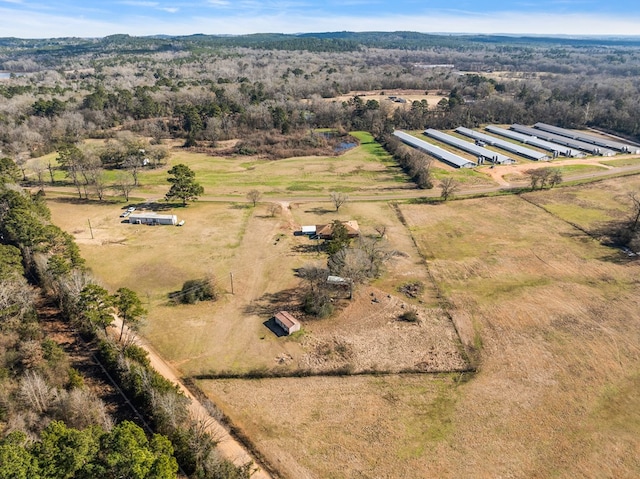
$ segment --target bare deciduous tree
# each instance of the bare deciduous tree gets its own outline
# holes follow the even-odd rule
[[[59,391],[57,399],[52,406],[55,412],[55,416],[69,426],[78,429],[84,429],[93,425],[98,425],[103,427],[107,431],[111,429],[113,425],[113,421],[106,409],[105,403],[93,393],[86,389],[81,389],[75,388],[70,391]]]
[[[342,192],[335,192],[335,191],[330,193],[330,198],[336,209],[336,211],[339,211],[340,207],[345,204],[348,200],[349,198],[347,194]]]
[[[125,199],[125,201],[129,201],[129,197],[131,192],[135,189],[135,182],[133,176],[128,172],[120,172],[117,176],[114,184],[113,189],[123,195]]]
[[[442,200],[446,201],[452,197],[459,188],[459,184],[456,180],[451,177],[447,177],[442,180],[440,186]]]
[[[44,183],[44,172],[46,171],[47,167],[43,160],[39,159],[33,161],[30,166],[30,168],[36,176],[38,185],[42,190]]]
[[[278,203],[270,203],[268,207],[268,211],[271,217],[273,217],[281,213],[282,209],[282,206]]]
[[[629,228],[633,233],[637,232],[640,227],[640,195],[636,192],[629,192],[627,195],[631,203],[631,211],[629,224],[630,224]]]
[[[379,224],[375,226],[375,227],[376,232],[378,233],[380,238],[384,238],[387,229],[387,225]]]
[[[21,381],[19,393],[21,398],[29,405],[32,410],[40,414],[49,410],[56,395],[56,390],[48,385],[44,379],[39,373],[30,370],[26,372]]]
[[[254,207],[256,206],[256,205],[260,200],[262,196],[262,194],[259,190],[253,189],[247,193],[246,197],[249,202],[251,202]]]
[[[562,183],[562,172],[557,168],[542,167],[544,168],[538,168],[525,171],[525,174],[529,177],[530,183],[531,190],[540,189],[544,189],[548,184],[551,188],[561,183]]]

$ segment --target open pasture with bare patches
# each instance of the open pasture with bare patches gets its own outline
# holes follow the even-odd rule
[[[459,349],[453,325],[439,307],[420,254],[390,205],[382,202],[347,203],[337,213],[329,203],[284,203],[282,211],[272,216],[266,202],[252,209],[245,204],[197,202],[186,207],[165,210],[185,220],[184,227],[132,225],[118,217],[123,207],[117,204],[99,205],[52,199],[51,206],[55,222],[75,236],[89,265],[99,280],[112,291],[124,285],[137,291],[149,312],[143,333],[160,353],[187,374],[263,371],[273,370],[283,374],[300,369],[321,373],[337,370],[434,371],[466,369],[467,365]],[[386,266],[386,273],[368,288],[357,288],[353,300],[336,298],[337,313],[332,317],[320,321],[306,316],[300,310],[302,281],[294,272],[304,264],[326,265],[326,254],[318,251],[318,241],[293,234],[304,224],[327,224],[335,219],[355,219],[360,223],[362,234],[374,238],[395,254]],[[214,276],[222,295],[218,302],[189,305],[172,305],[167,294],[180,290],[186,280]],[[266,324],[273,314],[283,308],[303,319],[303,331],[291,338],[278,336]],[[397,290],[400,285],[417,282],[425,286],[416,297],[408,297]],[[400,314],[415,309],[420,320],[414,323],[399,321]],[[139,210],[160,207],[161,204],[138,205]]]
[[[452,450],[448,458],[439,457],[436,462],[446,466],[448,478],[474,475],[478,477],[510,476],[515,477],[632,477],[640,471],[636,453],[640,445],[640,419],[636,412],[640,398],[619,395],[638,380],[640,345],[640,303],[637,262],[620,261],[616,251],[603,246],[560,219],[517,197],[461,201],[437,206],[402,206],[402,210],[437,281],[447,297],[453,315],[468,322],[467,328],[474,335],[464,339],[481,350],[480,372],[464,389],[454,421],[457,433],[448,445]],[[531,194],[544,204],[547,194],[561,202],[558,191]],[[607,184],[598,183],[588,187],[607,192]],[[630,410],[619,405],[630,401],[636,405]],[[564,200],[574,201],[569,194]]]
[[[566,222],[588,225],[620,213],[624,192],[639,185],[632,176],[584,186],[510,196],[448,202],[437,205],[398,205],[405,228],[392,205],[382,202],[348,202],[336,212],[330,203],[282,202],[283,210],[272,217],[265,202],[252,209],[243,204],[199,202],[171,211],[187,222],[182,228],[127,225],[118,217],[123,205],[50,201],[54,222],[75,236],[90,267],[110,290],[124,285],[138,291],[150,313],[142,332],[160,353],[184,374],[267,372],[288,374],[302,368],[317,373],[336,371],[432,371],[463,369],[466,364],[450,315],[480,370],[467,382],[459,374],[296,378],[200,381],[201,385],[285,477],[339,478],[488,477],[633,477],[640,474],[639,451],[640,306],[638,265],[594,240]],[[397,251],[383,277],[357,290],[353,301],[341,300],[344,308],[328,320],[303,320],[303,333],[279,338],[264,324],[277,309],[297,310],[300,280],[293,271],[306,263],[325,264],[312,239],[292,235],[301,225],[329,223],[334,219],[357,219],[365,236],[376,237],[381,225],[389,247]],[[184,281],[214,274],[223,293],[219,302],[182,306],[168,305],[167,294],[180,288]],[[397,287],[410,282],[423,282],[425,290],[413,299],[402,294]],[[406,308],[415,308],[421,321],[417,325],[396,321]],[[238,194],[243,196],[251,186],[238,184]],[[443,297],[439,299],[428,272]]]
[[[476,348],[479,370],[467,381],[459,382],[460,376],[406,376],[200,381],[200,385],[252,439],[260,451],[288,477],[328,478],[501,477],[527,478],[534,477],[637,477],[640,472],[640,395],[640,303],[637,262],[619,260],[619,256],[559,218],[517,196],[456,201],[438,205],[400,205],[400,209],[446,300],[444,304],[457,320],[469,347]],[[540,204],[552,198],[557,202],[576,200],[571,194],[562,198],[557,190],[531,194]],[[594,198],[610,187],[605,181],[591,186]],[[635,180],[616,179],[622,190],[633,186]]]

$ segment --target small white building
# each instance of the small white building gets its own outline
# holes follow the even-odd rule
[[[148,212],[146,213],[134,213],[129,216],[129,224],[163,225],[178,225],[177,215],[163,215],[152,212]]]
[[[289,313],[286,311],[280,311],[274,315],[275,322],[289,335],[295,332],[300,330],[301,326],[299,322]]]

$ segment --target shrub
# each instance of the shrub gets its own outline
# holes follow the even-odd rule
[[[334,312],[334,308],[330,298],[324,291],[309,291],[303,298],[303,309],[305,313],[315,316],[319,318],[324,318],[329,316]]]
[[[400,315],[398,319],[402,321],[408,322],[415,323],[419,321],[419,318],[417,313],[415,310],[411,309],[404,312]]]
[[[425,289],[425,286],[423,282],[417,280],[402,284],[396,289],[400,292],[411,298],[416,298],[422,295]]]
[[[214,301],[218,299],[218,293],[216,288],[215,281],[211,278],[203,278],[205,279],[189,280],[184,283],[181,290],[177,292],[170,293],[170,300],[184,304],[193,304],[199,301],[205,301],[209,300]]]
[[[68,386],[67,386],[69,390],[74,389],[80,389],[84,388],[84,378],[78,370],[74,368],[69,368],[68,373],[69,379]]]
[[[129,344],[124,348],[123,353],[126,358],[131,359],[144,366],[150,367],[150,362],[148,358],[148,354],[146,350],[139,346],[133,344]]]

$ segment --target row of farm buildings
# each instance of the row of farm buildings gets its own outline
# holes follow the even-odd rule
[[[422,133],[427,137],[472,155],[477,161],[470,160],[445,149],[401,131],[395,131],[394,135],[403,142],[426,153],[451,166],[458,168],[471,168],[487,162],[495,164],[513,164],[520,157],[535,161],[547,161],[560,156],[575,158],[597,155],[604,156],[613,156],[619,153],[640,154],[640,146],[615,141],[602,137],[574,130],[557,127],[543,123],[537,123],[532,127],[514,124],[507,129],[491,125],[485,127],[486,133],[458,126],[454,131],[461,136],[469,138],[474,142],[430,128]],[[499,153],[494,149],[505,150],[508,154]],[[488,146],[495,148],[489,150]]]

